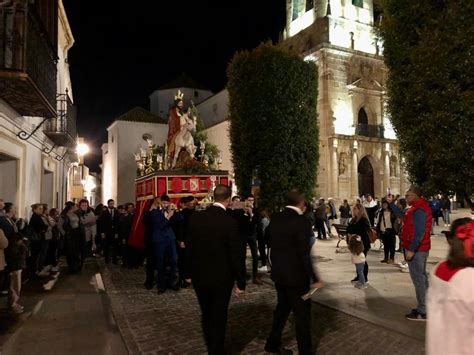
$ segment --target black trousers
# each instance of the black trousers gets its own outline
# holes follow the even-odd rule
[[[194,289],[196,293],[202,314],[202,328],[206,344],[208,349],[208,353],[212,355],[215,354],[221,355],[225,353],[224,345],[225,341],[225,336],[227,323],[228,307],[232,291],[232,286],[202,286],[194,285]]]
[[[113,263],[117,265],[118,259],[119,238],[115,238],[115,235],[107,235],[105,239],[103,241],[103,248],[105,261],[106,263],[110,262],[111,257],[113,262]]]
[[[51,266],[56,267],[58,263],[57,261],[58,257],[58,255],[59,241],[56,239],[52,239],[50,242],[48,252],[47,260],[46,264],[49,265],[53,265]]]
[[[176,248],[178,260],[177,261],[179,277],[180,282],[181,281],[190,278],[186,273],[186,254],[187,252],[185,248],[181,248],[178,242]]]
[[[264,237],[263,236],[257,239],[258,243],[258,251],[260,255],[260,261],[261,259],[262,266],[266,266],[267,262],[267,250],[266,252],[267,247],[267,243]]]
[[[384,258],[385,260],[390,259],[394,259],[395,253],[395,248],[396,240],[395,233],[392,231],[387,231],[383,233],[382,233],[381,237],[384,245]]]
[[[155,282],[156,260],[155,254],[153,246],[153,243],[149,242],[145,242],[145,248],[144,252],[146,261],[146,277],[145,284],[150,286],[151,288]]]
[[[318,234],[317,238],[318,237],[320,240],[322,236],[323,239],[326,239],[326,233],[325,224],[325,220],[321,218],[316,218],[315,221],[315,226]]]
[[[284,286],[277,283],[275,285],[277,293],[277,305],[274,314],[272,329],[265,346],[266,350],[277,351],[281,346],[282,333],[288,319],[291,310],[294,314],[296,325],[296,335],[298,347],[298,352],[303,355],[312,353],[311,327],[311,300],[302,301],[301,296],[309,291],[309,286],[294,287]]]
[[[243,260],[246,260],[247,251],[246,250],[247,244],[249,247],[251,252],[252,260],[252,278],[256,278],[258,274],[258,259],[259,259],[257,243],[256,235],[252,235],[250,236],[244,236],[242,237],[245,242],[244,241],[243,250]],[[245,262],[243,266],[244,268],[244,272],[246,275],[246,266]]]

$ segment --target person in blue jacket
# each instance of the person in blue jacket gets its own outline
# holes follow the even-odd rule
[[[156,268],[158,273],[157,278],[157,286],[159,295],[164,293],[168,286],[174,290],[179,290],[179,286],[177,282],[177,263],[176,238],[172,228],[171,220],[175,212],[175,210],[171,204],[168,196],[164,194],[161,198],[161,209],[151,207],[149,216],[151,225],[151,240],[153,244],[153,249],[155,256]]]

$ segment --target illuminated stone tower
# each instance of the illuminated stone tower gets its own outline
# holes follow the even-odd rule
[[[388,187],[395,194],[403,192],[408,184],[405,174],[401,171],[397,140],[385,110],[386,94],[385,90],[387,70],[383,62],[383,45],[376,35],[374,24],[380,21],[378,10],[374,9],[372,0],[287,0],[287,22],[281,45],[296,51],[308,61],[313,61],[318,68],[319,77],[318,92],[318,119],[320,131],[320,157],[318,173],[318,194],[323,197],[333,197],[339,199],[352,199],[356,196],[369,193],[379,197],[385,196]]]

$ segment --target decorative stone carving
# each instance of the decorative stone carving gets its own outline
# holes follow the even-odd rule
[[[339,175],[343,175],[346,172],[347,168],[347,163],[349,158],[347,153],[345,152],[341,152],[339,156],[338,168],[339,170]]]
[[[398,160],[395,156],[391,156],[390,159],[389,164],[390,176],[393,177],[398,177]]]

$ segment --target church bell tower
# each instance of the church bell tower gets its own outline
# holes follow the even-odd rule
[[[378,197],[384,196],[389,187],[394,194],[404,190],[407,185],[406,177],[400,166],[401,159],[399,155],[398,143],[385,108],[385,103],[387,99],[385,86],[387,71],[383,61],[383,44],[377,37],[375,27],[379,20],[379,13],[371,0],[286,0],[287,19],[282,41],[280,45],[298,53],[307,61],[313,61],[318,71],[318,116],[320,157],[318,169],[318,195],[325,198],[332,197],[339,201],[343,199],[353,200],[358,196],[369,193]]]

